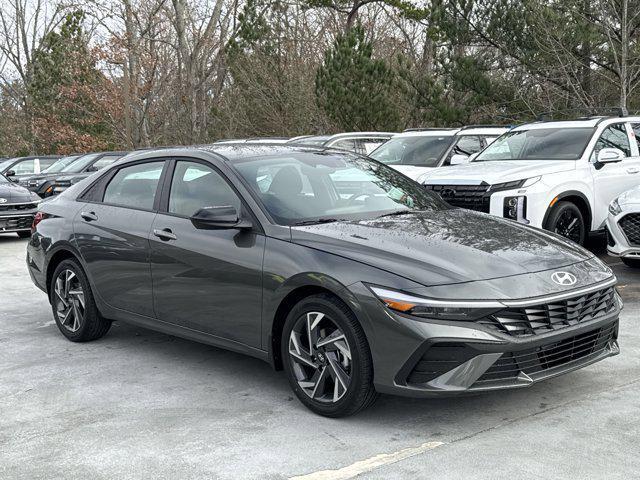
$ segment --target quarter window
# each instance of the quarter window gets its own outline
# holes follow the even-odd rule
[[[114,176],[106,187],[103,201],[107,203],[122,206],[148,210],[152,210],[155,196],[157,188],[164,164],[163,161],[152,162],[134,165],[120,169]]]
[[[592,156],[592,162],[596,159],[599,152],[604,148],[615,148],[624,152],[625,157],[631,157],[631,152],[629,138],[625,126],[622,122],[618,124],[613,124],[607,127],[602,133],[595,146]]]
[[[199,210],[206,207],[227,206],[234,206],[239,213],[241,202],[235,192],[221,175],[211,167],[196,162],[180,161],[176,166],[172,182],[169,200],[169,212],[186,217],[191,217]]]
[[[631,125],[633,133],[633,137],[638,145],[638,149],[640,150],[640,123],[633,123]]]

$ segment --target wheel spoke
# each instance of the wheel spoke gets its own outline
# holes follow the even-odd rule
[[[318,333],[316,328],[325,315],[319,312],[311,312],[307,314],[307,330],[309,343],[309,347],[313,352],[314,346],[316,344],[318,337]]]
[[[318,340],[317,345],[319,347],[325,347],[329,351],[336,350],[336,349],[343,353],[344,356],[350,360],[351,360],[351,355],[350,350],[346,341],[346,338],[343,333],[339,330],[335,330],[333,333],[326,337]]]
[[[342,387],[346,390],[349,383],[349,377],[347,373],[342,369],[342,367],[335,358],[331,355],[327,355],[329,366],[331,370],[330,374],[335,380],[335,381],[340,383]]]
[[[69,295],[76,298],[79,302],[83,309],[85,307],[84,292],[80,289],[69,290]]]
[[[57,296],[66,308],[69,306],[67,300],[64,295],[64,283],[62,279],[58,278],[56,282],[54,290]]]
[[[319,372],[315,381],[315,385],[311,393],[311,398],[316,398],[320,394],[324,393],[325,385],[326,380],[328,375],[327,374],[328,368],[324,367]]]
[[[292,332],[290,338],[289,351],[290,355],[299,361],[317,370],[318,365],[313,362],[310,352],[305,349],[300,343],[300,337],[296,332]]]

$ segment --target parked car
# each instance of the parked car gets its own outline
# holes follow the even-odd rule
[[[606,226],[608,253],[613,256],[619,257],[626,265],[640,269],[640,178],[637,186],[623,193],[612,201],[609,206],[609,212]]]
[[[26,257],[33,282],[49,295],[54,318],[62,334],[73,342],[93,340],[105,335],[115,319],[252,355],[284,370],[294,392],[303,404],[323,416],[350,415],[374,402],[377,392],[423,397],[524,387],[617,354],[618,315],[622,306],[611,270],[591,253],[564,238],[487,215],[453,207],[396,171],[369,158],[341,150],[287,146],[234,144],[139,152],[68,189],[65,193],[41,204]],[[354,171],[369,180],[360,193],[341,192],[343,171]]]
[[[63,169],[70,165],[82,156],[80,155],[72,155],[70,156],[66,156],[59,159],[40,174],[28,175],[21,178],[18,183],[33,192],[37,193],[41,198],[45,198],[53,193],[53,182],[57,176],[61,173]]]
[[[18,157],[6,160],[0,163],[0,174],[2,174],[9,179],[17,182],[21,179],[28,176],[41,173],[58,160],[60,156],[49,155],[45,156],[38,156]]]
[[[517,127],[502,136],[474,158],[472,162],[449,169],[435,170],[418,178],[428,189],[437,192],[450,204],[484,212],[555,232],[582,245],[590,232],[603,230],[610,202],[624,191],[638,184],[640,180],[640,156],[637,138],[640,134],[640,117],[593,117],[570,121],[551,121],[531,123]]]
[[[415,180],[433,168],[460,164],[468,162],[470,157],[483,149],[501,135],[508,131],[510,127],[498,126],[469,126],[462,128],[438,128],[410,129],[393,137],[370,154],[371,157],[392,167]]]
[[[17,233],[19,237],[26,238],[30,236],[32,223],[37,210],[38,205],[41,200],[38,196],[27,189],[8,179],[4,175],[0,174],[0,233]]]
[[[349,132],[331,135],[306,136],[293,138],[288,143],[308,146],[343,149],[364,155],[368,155],[377,148],[391,138],[395,134],[386,132]]]
[[[66,167],[52,180],[50,196],[60,194],[72,185],[80,181],[103,168],[112,164],[130,152],[101,152],[88,154],[81,157]]]

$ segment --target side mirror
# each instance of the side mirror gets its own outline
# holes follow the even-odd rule
[[[5,173],[5,177],[11,177],[16,175],[16,172],[13,170],[9,170]]]
[[[236,210],[233,206],[217,206],[213,207],[205,207],[198,210],[190,219],[193,225],[198,229],[250,229],[252,225],[250,221],[240,219]]]
[[[618,162],[622,160],[625,156],[624,152],[619,149],[615,148],[602,148],[597,155],[597,162],[601,164]]]
[[[99,170],[99,168],[95,166],[91,166],[86,169],[86,172],[95,172]]]
[[[455,154],[451,157],[450,164],[451,165],[458,165],[468,163],[470,158],[469,156],[461,154]]]

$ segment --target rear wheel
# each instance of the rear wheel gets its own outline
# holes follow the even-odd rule
[[[640,268],[640,259],[636,259],[630,258],[621,257],[622,262],[626,265],[633,268]]]
[[[285,323],[282,340],[282,355],[285,370],[290,384],[296,395],[303,404],[316,413],[330,417],[339,417],[351,415],[371,405],[377,397],[373,384],[373,366],[369,347],[361,327],[352,312],[339,300],[331,295],[320,294],[308,297],[297,304],[290,312]]]
[[[583,246],[586,238],[586,225],[581,210],[573,203],[569,202],[559,201],[552,209],[549,215],[545,228],[573,241]]]
[[[31,236],[31,231],[19,231],[21,232],[17,232],[17,234],[19,237],[24,239],[32,237]]]
[[[111,321],[103,318],[97,309],[88,280],[82,268],[76,260],[69,259],[61,262],[54,271],[50,292],[50,300],[55,320],[58,327],[62,334],[70,340],[76,342],[84,342],[98,339],[105,335],[111,326]]]

